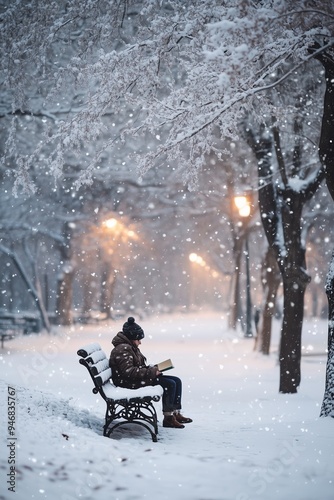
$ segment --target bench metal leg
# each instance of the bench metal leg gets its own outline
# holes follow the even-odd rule
[[[109,438],[115,429],[123,425],[130,423],[140,425],[145,428],[150,432],[153,442],[157,442],[158,426],[158,421],[155,408],[152,402],[126,402],[122,403],[107,404],[107,408],[103,435]],[[114,420],[123,419],[121,422],[114,423]]]

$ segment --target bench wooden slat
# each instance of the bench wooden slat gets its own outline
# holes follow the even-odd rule
[[[107,360],[105,356],[104,359],[102,359],[96,363],[91,366],[91,370],[93,374],[94,375],[98,375],[108,369],[110,370],[109,379],[111,376],[111,369],[110,369],[108,360]]]
[[[100,350],[92,353],[92,354],[85,358],[86,362],[88,363],[95,364],[102,360],[106,358],[106,357],[105,353],[101,350]]]
[[[77,353],[78,355],[84,358],[86,358],[93,353],[97,351],[101,351],[101,346],[97,343],[91,343],[79,349]]]
[[[107,368],[107,369],[101,372],[96,376],[93,378],[104,393],[104,384],[110,380],[112,374],[111,369],[112,368]]]

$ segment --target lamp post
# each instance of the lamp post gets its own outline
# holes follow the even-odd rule
[[[250,262],[249,255],[248,232],[248,225],[251,214],[251,200],[249,196],[244,195],[240,196],[234,196],[234,203],[238,211],[239,215],[245,222],[245,231],[244,235],[245,241],[245,256],[246,278],[246,324],[244,336],[247,337],[253,337],[252,326],[252,305],[251,301],[250,278]]]
[[[100,306],[101,312],[105,313],[108,319],[111,315],[111,304],[113,303],[115,286],[117,277],[123,275],[119,273],[119,269],[123,269],[124,261],[120,256],[125,254],[126,251],[131,251],[131,243],[138,240],[138,236],[126,221],[112,216],[101,221],[98,228],[100,245],[102,252],[102,256],[100,264],[101,268],[100,273],[101,278],[100,293]],[[129,255],[127,260],[130,260]]]

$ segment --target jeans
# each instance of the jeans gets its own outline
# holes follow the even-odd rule
[[[161,385],[163,389],[162,404],[162,412],[172,412],[176,410],[180,410],[181,408],[182,385],[182,381],[178,377],[167,375],[160,375],[154,380],[153,385]]]

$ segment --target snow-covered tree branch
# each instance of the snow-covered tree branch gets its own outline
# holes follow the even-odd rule
[[[9,3],[2,11],[2,54],[3,82],[9,94],[12,112],[31,110],[32,114],[41,112],[35,106],[40,102],[45,110],[51,101],[71,110],[53,128],[46,127],[44,139],[29,156],[19,156],[13,143],[3,161],[5,165],[11,156],[19,160],[21,174],[16,173],[16,182],[24,183],[30,170],[47,150],[48,166],[56,176],[61,175],[69,151],[80,151],[86,144],[101,138],[100,149],[119,146],[119,136],[126,143],[139,136],[149,145],[149,150],[134,148],[135,160],[141,175],[157,163],[177,161],[180,172],[190,184],[218,137],[238,137],[238,119],[255,104],[258,116],[272,112],[272,105],[267,98],[267,91],[288,78],[311,57],[307,50],[317,37],[328,40],[317,50],[322,51],[333,44],[331,36],[333,9],[330,2],[323,2],[321,10],[308,1],[299,2],[298,9],[292,1],[247,2],[235,0],[224,6],[219,2],[185,1],[85,1],[53,2],[43,5],[36,1]],[[122,115],[120,126],[111,130],[102,119],[109,112]],[[93,177],[101,159],[100,152],[96,151],[87,165],[89,178]]]

